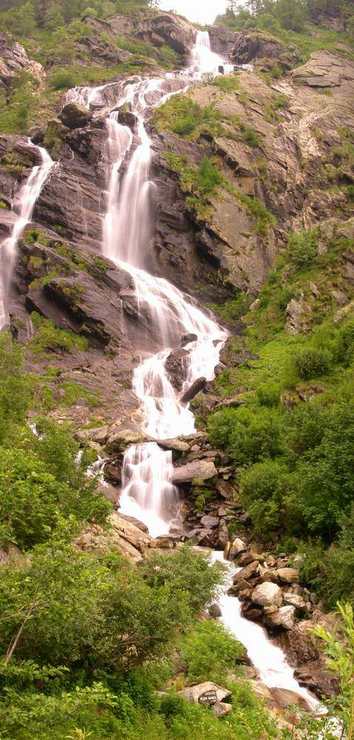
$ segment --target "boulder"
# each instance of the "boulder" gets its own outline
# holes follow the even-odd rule
[[[177,391],[181,391],[186,378],[188,367],[188,361],[189,355],[188,351],[183,348],[172,351],[166,361],[165,366],[171,383]]]
[[[196,380],[195,380],[193,384],[184,392],[180,399],[181,403],[188,403],[200,392],[205,388],[207,381],[205,377],[202,377]]]
[[[231,692],[228,690],[212,682],[207,681],[193,686],[187,687],[178,693],[191,703],[211,706],[215,704],[231,697]]]
[[[126,126],[132,130],[133,131],[135,130],[137,123],[137,117],[134,113],[130,112],[132,111],[120,110],[118,114],[118,122],[124,126]]]
[[[201,525],[207,529],[212,528],[210,529],[216,528],[219,524],[219,518],[211,515],[204,515],[201,519]]]
[[[285,567],[283,568],[278,568],[276,572],[278,577],[282,582],[290,584],[293,583],[297,583],[299,580],[299,570],[294,568]]]
[[[179,452],[188,452],[190,448],[189,443],[178,438],[173,438],[175,439],[158,440],[159,446],[165,449],[172,450]]]
[[[218,718],[223,717],[227,715],[232,712],[232,705],[228,703],[222,702],[216,702],[212,707],[213,712]]]
[[[230,560],[234,560],[239,555],[247,550],[247,546],[242,539],[236,537],[233,541],[229,550],[228,557]]]
[[[309,706],[304,697],[290,690],[276,687],[273,687],[269,689],[271,696],[273,700],[279,708],[284,709],[293,706],[298,706],[305,710],[305,711],[309,711]]]
[[[253,603],[264,607],[273,606],[281,606],[283,600],[281,588],[277,584],[270,582],[265,582],[260,584],[253,590],[251,599]]]
[[[143,434],[139,431],[134,429],[125,428],[121,428],[111,433],[107,441],[105,448],[108,454],[111,454],[123,452],[130,445],[143,443],[145,439]]]
[[[59,118],[66,127],[72,129],[80,128],[84,127],[91,121],[92,117],[92,113],[85,107],[75,102],[71,102],[66,104],[59,115]]]
[[[305,611],[306,609],[306,603],[304,599],[301,595],[295,593],[289,592],[284,592],[283,594],[284,602],[293,606],[298,610],[301,611]]]
[[[295,607],[291,605],[286,605],[281,607],[275,611],[271,613],[266,615],[266,621],[269,626],[289,630],[293,629],[295,625]]]
[[[174,468],[172,480],[174,484],[178,484],[187,482],[191,482],[194,480],[207,480],[217,476],[217,471],[214,462],[206,460],[196,460],[182,466]]]
[[[115,511],[109,518],[110,527],[107,531],[98,525],[91,525],[79,535],[74,544],[79,550],[105,553],[114,550],[120,552],[123,556],[136,563],[142,560],[145,553],[148,549],[154,545],[154,541],[146,532],[142,531],[140,523],[136,526],[135,521],[131,518],[123,516]]]
[[[233,584],[237,584],[243,581],[247,582],[251,578],[256,575],[259,571],[259,561],[253,561],[244,567],[237,571],[233,578]]]
[[[237,65],[248,64],[257,60],[271,60],[280,64],[285,69],[290,69],[297,59],[297,53],[294,47],[286,46],[280,41],[269,34],[258,31],[251,31],[247,32],[240,32],[235,35],[235,42],[231,54],[232,59]]]
[[[215,603],[210,606],[208,610],[209,615],[213,618],[218,618],[222,616],[221,608],[220,608],[219,604]]]

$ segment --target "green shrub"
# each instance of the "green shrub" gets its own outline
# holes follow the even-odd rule
[[[288,492],[291,488],[291,481],[287,467],[284,463],[274,460],[269,460],[254,464],[249,470],[242,471],[240,482],[241,499],[250,515],[256,532],[267,540],[274,532],[278,530],[282,523],[286,524],[286,529],[292,531],[291,523],[286,512],[285,500]]]
[[[199,682],[207,680],[221,681],[227,672],[235,669],[236,662],[245,655],[245,649],[221,624],[213,620],[206,620],[197,624],[193,631],[184,638],[181,650],[181,656],[186,666],[188,679],[192,682]]]
[[[221,90],[226,93],[229,93],[239,91],[240,87],[239,75],[231,75],[223,76],[225,75],[220,75],[213,80],[213,85]]]
[[[295,354],[293,358],[293,366],[299,377],[303,380],[308,380],[325,375],[329,372],[332,362],[332,358],[331,354],[328,350],[324,350],[313,347],[307,347]]]
[[[2,444],[7,437],[11,438],[11,430],[13,426],[23,424],[30,407],[33,396],[34,385],[31,376],[24,373],[23,366],[23,353],[19,345],[12,342],[10,337],[7,332],[0,333],[0,443]]]
[[[288,240],[288,249],[289,257],[293,265],[299,270],[307,269],[312,266],[315,261],[317,256],[318,240],[318,235],[317,230],[314,229],[309,231],[301,231],[290,234]]]
[[[272,409],[257,409],[242,408],[238,409],[224,409],[217,412],[208,418],[208,430],[210,438],[213,444],[220,445],[226,448],[232,458],[237,465],[248,465],[263,459],[276,456],[281,450],[279,431],[280,418],[278,412]]]
[[[256,392],[257,399],[261,406],[273,407],[278,405],[280,400],[280,388],[279,384],[270,382],[268,383],[264,383],[259,385]]]

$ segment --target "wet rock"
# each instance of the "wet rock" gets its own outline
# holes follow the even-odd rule
[[[181,403],[188,403],[200,392],[205,388],[207,382],[206,378],[202,377],[195,381],[180,398]]]
[[[260,584],[253,590],[252,595],[252,603],[262,606],[281,606],[283,598],[281,589],[278,585],[271,582],[265,582]]]
[[[86,126],[91,121],[92,117],[92,113],[85,107],[74,102],[72,102],[65,105],[58,117],[65,126],[71,129],[81,128]]]
[[[161,46],[167,44],[179,54],[186,58],[188,57],[195,38],[195,30],[193,26],[181,17],[173,14],[161,12],[155,15],[147,16],[141,19],[135,31],[135,35],[140,38],[157,46]]]
[[[198,338],[196,334],[190,333],[182,336],[181,341],[181,347],[184,347],[190,343],[193,342],[197,341]]]
[[[282,582],[291,584],[299,582],[299,570],[294,568],[285,567],[283,568],[278,568],[276,572],[279,578]]]
[[[188,351],[182,348],[173,351],[168,357],[165,364],[165,367],[169,375],[170,381],[176,390],[181,391],[187,375],[189,354]]]
[[[271,613],[266,615],[266,623],[271,627],[280,628],[284,629],[289,630],[293,629],[295,625],[295,607],[291,605],[287,605],[281,607],[275,611]]]
[[[228,690],[212,682],[207,681],[190,687],[185,688],[178,693],[191,703],[197,704],[201,704],[205,706],[211,706],[215,704],[231,697],[231,692]]]
[[[219,605],[217,604],[212,604],[209,608],[208,610],[209,614],[212,618],[217,618],[221,617],[222,613]]]
[[[191,482],[195,480],[201,481],[211,479],[217,475],[217,471],[214,462],[205,460],[196,460],[179,467],[174,467],[172,482],[178,484],[180,483]]]
[[[128,127],[133,131],[135,130],[137,123],[137,118],[135,114],[129,111],[121,110],[120,110],[118,114],[118,122],[123,125]]]

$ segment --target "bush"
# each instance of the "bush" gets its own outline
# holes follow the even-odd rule
[[[288,246],[289,258],[296,269],[301,270],[307,269],[312,266],[315,261],[317,256],[318,238],[317,230],[303,231],[295,232],[288,237]]]
[[[313,347],[308,347],[293,356],[293,366],[300,379],[307,380],[325,375],[329,372],[332,362],[332,358],[331,354],[328,350],[324,350]]]
[[[249,470],[241,472],[240,487],[241,498],[251,517],[256,532],[266,539],[284,523],[285,531],[292,530],[291,523],[286,513],[286,499],[288,491],[291,490],[291,479],[287,466],[281,462],[270,460],[253,465]]]
[[[12,342],[9,334],[5,332],[0,334],[0,443],[2,443],[6,437],[11,437],[11,430],[13,425],[23,424],[30,406],[33,395],[33,383],[31,377],[23,372],[23,354],[20,347],[16,344]]]
[[[278,412],[274,410],[242,408],[238,409],[224,409],[217,412],[208,419],[208,429],[211,441],[215,444],[224,446],[237,465],[247,465],[269,457],[273,457],[280,453],[281,449],[279,431],[280,418]]]
[[[199,682],[207,680],[221,681],[227,672],[235,669],[235,663],[245,655],[245,649],[221,624],[213,620],[199,622],[194,630],[185,637],[182,644],[181,655],[186,666],[188,679],[192,682]]]
[[[259,385],[257,389],[256,394],[257,399],[261,406],[272,407],[278,406],[280,399],[280,388],[279,384],[270,382],[268,383],[264,383]]]

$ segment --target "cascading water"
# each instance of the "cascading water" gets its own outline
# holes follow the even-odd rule
[[[221,349],[227,337],[226,332],[169,282],[146,271],[150,232],[149,172],[151,159],[151,144],[144,122],[148,110],[164,101],[171,95],[189,87],[191,81],[201,79],[204,74],[217,74],[219,66],[227,67],[223,59],[211,51],[208,33],[198,32],[190,67],[182,73],[151,80],[138,79],[127,85],[117,83],[114,97],[112,84],[92,90],[87,88],[70,91],[68,99],[104,108],[108,103],[103,91],[108,88],[112,104],[106,120],[107,130],[108,189],[107,208],[104,224],[103,253],[133,277],[139,311],[149,316],[160,351],[145,357],[134,372],[133,388],[142,405],[145,433],[157,441],[194,432],[195,424],[192,412],[181,400],[186,389],[199,377],[212,380]],[[131,446],[125,454],[123,469],[123,484],[119,510],[145,522],[153,536],[168,533],[177,512],[177,492],[172,483],[172,454],[153,441]],[[225,594],[219,598],[223,622],[246,647],[265,684],[290,689],[305,697],[312,708],[319,705],[309,693],[298,685],[282,651],[269,641],[264,630],[241,616],[241,605],[237,598]],[[185,347],[188,353],[187,370],[182,390],[179,394],[171,383],[166,367],[166,359],[186,333],[196,336]],[[117,109],[127,104],[137,119],[137,132],[134,137],[129,128],[119,123]],[[223,553],[213,553],[212,560],[223,560]],[[125,175],[120,174],[128,159]],[[234,567],[228,563],[230,577]]]
[[[25,183],[20,189],[16,197],[13,209],[16,215],[16,219],[9,237],[4,240],[0,246],[0,330],[7,324],[8,318],[8,309],[7,309],[9,289],[16,258],[16,251],[18,242],[26,226],[31,220],[34,207],[54,163],[48,153],[44,148],[34,145],[29,138],[28,145],[40,154],[41,164],[33,168],[29,177]]]

